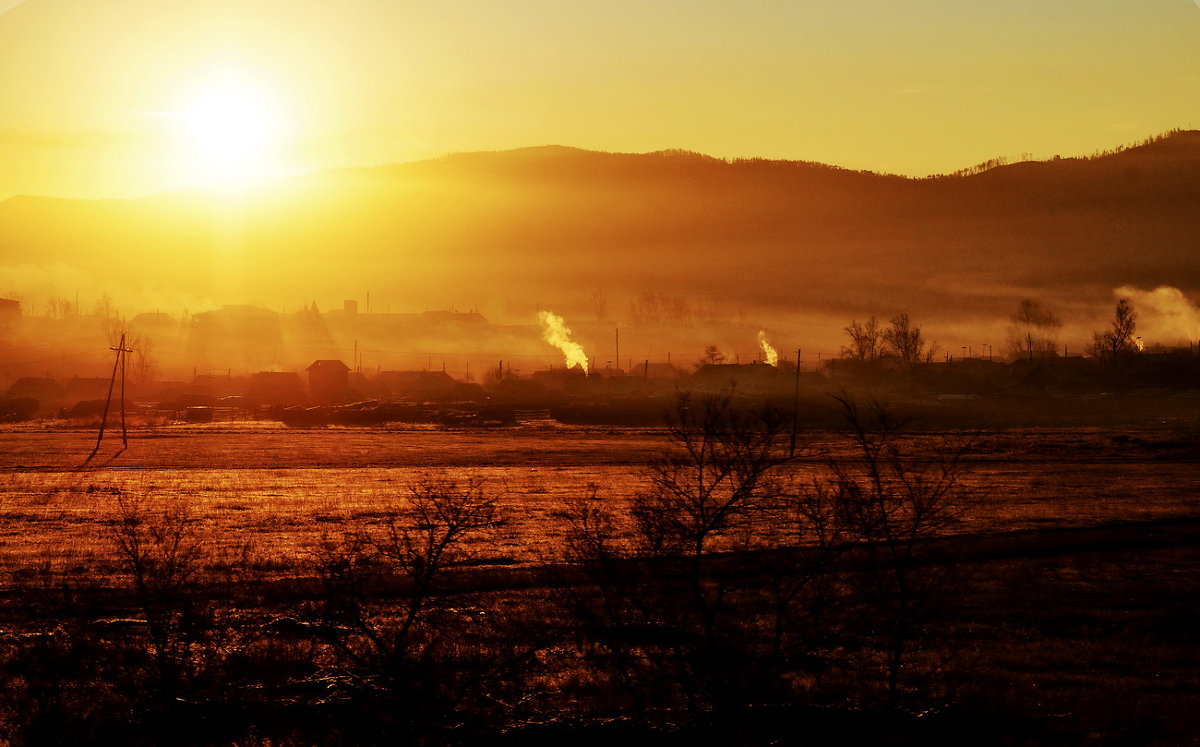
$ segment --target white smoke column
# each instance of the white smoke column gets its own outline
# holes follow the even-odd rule
[[[773,367],[777,366],[779,357],[776,349],[767,341],[765,331],[760,330],[758,333],[758,341],[763,353],[766,362]]]
[[[1160,339],[1173,342],[1172,338],[1188,340],[1200,339],[1200,311],[1182,291],[1173,287],[1161,286],[1151,291],[1145,291],[1129,285],[1114,290],[1114,296],[1118,298],[1127,298],[1140,313],[1138,320],[1139,330],[1144,329],[1151,340]]]
[[[539,318],[543,326],[543,337],[544,341],[560,349],[565,357],[568,368],[580,365],[586,374],[589,370],[589,363],[582,346],[570,339],[571,331],[566,325],[563,318],[552,312],[543,310],[538,313]]]

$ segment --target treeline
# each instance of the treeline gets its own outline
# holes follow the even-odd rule
[[[1100,159],[1158,143],[1184,132],[1183,128],[1175,128],[1159,134],[1151,136],[1133,143],[1106,149],[1099,149],[1085,156],[1068,157],[1072,160],[1091,161]],[[1000,156],[946,174],[929,176],[928,179],[958,178],[976,175],[997,168],[1008,165],[1014,161],[1008,157]],[[1016,158],[1016,162],[1028,162],[1034,160],[1033,154],[1029,152],[1023,152]],[[1049,160],[1056,161],[1063,160],[1063,156],[1055,155]]]

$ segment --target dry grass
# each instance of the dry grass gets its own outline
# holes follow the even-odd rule
[[[0,433],[0,570],[51,562],[55,567],[105,570],[107,549],[97,540],[118,496],[136,496],[150,503],[179,500],[190,506],[215,551],[252,545],[281,567],[300,557],[320,539],[384,521],[409,484],[430,473],[485,480],[511,518],[491,550],[506,562],[530,565],[554,556],[564,534],[563,512],[572,501],[593,493],[603,502],[621,507],[646,486],[645,464],[663,447],[663,433],[645,429],[510,429],[491,431],[337,428],[302,430],[251,423],[207,426],[166,426],[134,430],[129,449],[114,457],[107,444],[94,467],[79,469],[95,438],[89,430],[12,427]],[[1165,459],[1161,443],[1174,443],[1175,431],[1123,433],[1033,430],[967,436],[978,440],[965,482],[976,498],[969,523],[953,528],[960,532],[997,531],[1048,526],[1086,526],[1117,520],[1145,520],[1174,515],[1194,515],[1200,508],[1193,488],[1195,460],[1175,449]],[[812,434],[807,459],[793,467],[803,475],[820,467],[821,454],[842,448],[830,434]]]
[[[599,742],[613,733],[594,725],[622,712],[585,668],[553,590],[510,583],[535,578],[535,566],[561,556],[571,503],[587,496],[600,504],[624,508],[648,480],[645,467],[665,444],[660,430],[542,428],[483,431],[428,429],[288,429],[257,424],[136,428],[128,450],[114,457],[108,446],[94,467],[79,469],[95,435],[86,429],[19,427],[0,430],[0,577],[11,583],[0,607],[0,699],[7,708],[30,707],[26,722],[5,732],[27,741],[66,739],[154,741],[155,722],[117,725],[103,711],[134,707],[146,718],[190,718],[207,727],[231,718],[231,732],[204,731],[198,742],[287,743],[370,741],[375,735],[351,728],[395,707],[388,689],[341,659],[331,641],[354,630],[332,624],[315,577],[322,551],[348,536],[381,529],[406,506],[408,487],[430,474],[485,481],[506,521],[464,548],[486,565],[441,604],[422,645],[438,655],[404,661],[412,677],[443,671],[450,692],[462,681],[483,681],[470,703],[436,702],[436,718],[468,742],[470,719],[515,729],[514,743],[539,743],[535,721],[569,726],[566,733]],[[1033,744],[1067,742],[1173,744],[1197,739],[1189,705],[1200,692],[1195,626],[1200,559],[1191,533],[1148,546],[1135,531],[1094,534],[1088,545],[1048,530],[1200,517],[1194,442],[1172,428],[1133,431],[1032,430],[966,434],[975,444],[968,457],[973,513],[946,531],[965,539],[944,542],[934,562],[961,567],[963,582],[954,604],[923,630],[914,660],[933,710],[921,718],[787,708],[775,716],[763,711],[740,723],[742,743],[852,742]],[[110,532],[125,500],[154,511],[182,505],[203,548],[201,592],[174,601],[167,631],[195,658],[187,712],[155,709],[138,700],[137,686],[152,672],[137,605],[113,590],[127,581]],[[395,588],[381,584],[367,603],[375,626],[390,626],[400,601]],[[788,469],[815,471],[826,453],[845,453],[835,435],[810,434],[808,457]],[[844,672],[826,697],[863,690]],[[1022,539],[1010,553],[1004,531]],[[102,723],[125,731],[96,733]],[[201,707],[233,709],[215,716]],[[704,736],[680,731],[683,742]]]

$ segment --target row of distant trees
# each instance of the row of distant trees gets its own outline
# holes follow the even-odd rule
[[[1108,149],[1097,150],[1089,155],[1072,159],[1090,161],[1118,154],[1123,152],[1163,141],[1180,133],[1182,129],[1176,128],[1158,135],[1152,136],[1130,144]],[[964,177],[976,175],[997,168],[1008,165],[1014,161],[1003,155],[950,173],[944,176],[934,176],[927,177],[933,179],[951,177]],[[1035,160],[1034,155],[1030,152],[1023,152],[1014,159],[1016,163],[1027,162]],[[1062,156],[1056,155],[1050,160],[1057,161],[1063,160]]]
[[[885,328],[873,315],[864,324],[854,320],[844,329],[851,340],[849,345],[843,347],[841,352],[843,357],[862,361],[873,360],[885,355],[892,355],[908,364],[928,362],[942,349],[938,344],[929,342],[924,338],[920,326],[914,324],[907,313],[900,313],[893,317]]]
[[[1008,344],[1009,352],[1015,354],[1026,354],[1030,357],[1054,353],[1058,348],[1057,333],[1063,324],[1056,315],[1033,300],[1025,298],[1010,318],[1009,339]],[[1107,364],[1117,364],[1139,350],[1136,334],[1137,313],[1129,299],[1121,297],[1116,304],[1112,321],[1108,329],[1094,332],[1092,341],[1086,348],[1086,354]]]
[[[908,364],[930,362],[942,350],[941,346],[928,340],[906,312],[893,317],[885,327],[874,315],[863,322],[854,319],[844,329],[850,341],[841,348],[841,356],[850,360],[870,361],[889,355]],[[1058,316],[1033,299],[1023,299],[1010,317],[1006,352],[1012,356],[1040,357],[1055,353],[1058,348],[1058,333],[1063,324]],[[1117,302],[1109,329],[1094,332],[1092,341],[1086,348],[1086,354],[1107,364],[1119,363],[1139,350],[1136,328],[1137,313],[1129,299],[1123,298]]]

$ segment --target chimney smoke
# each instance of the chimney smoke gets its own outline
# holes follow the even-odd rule
[[[581,345],[571,340],[571,330],[566,326],[563,318],[548,310],[538,311],[538,316],[543,326],[543,340],[558,349],[563,353],[568,369],[579,365],[585,373],[589,372],[589,361]]]
[[[767,341],[765,331],[760,330],[758,333],[758,341],[763,353],[765,362],[772,367],[776,367],[778,363],[779,357],[777,350]]]

